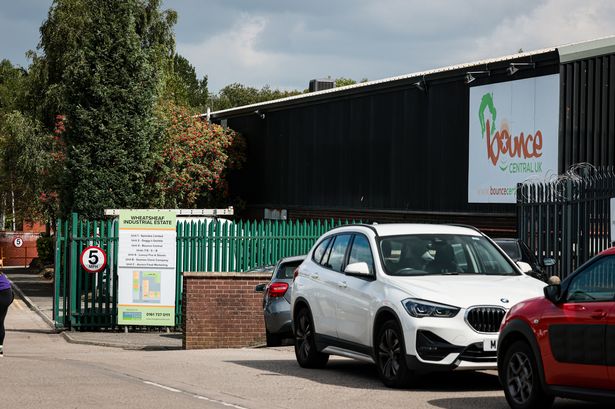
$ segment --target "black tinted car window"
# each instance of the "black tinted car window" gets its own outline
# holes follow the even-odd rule
[[[516,261],[518,261],[522,259],[522,258],[519,246],[515,241],[504,241],[500,242],[497,242],[498,246],[511,258]]]
[[[324,255],[331,238],[327,238],[324,240],[318,245],[313,254],[313,259],[316,263],[321,264],[322,264],[323,255]]]
[[[288,262],[284,263],[279,266],[276,274],[276,278],[283,279],[292,279],[294,274],[294,270],[302,263],[302,260],[298,260],[296,261]]]
[[[349,243],[351,235],[347,234],[343,234],[336,236],[331,249],[327,264],[324,266],[335,271],[341,272],[347,247]]]
[[[490,241],[481,236],[445,234],[419,234],[401,236],[383,237],[380,242],[380,248],[384,262],[386,273],[390,275],[400,275],[459,274],[515,275],[519,274]]]
[[[571,302],[615,301],[615,256],[605,256],[589,266],[572,278],[567,293],[566,301]]]
[[[523,242],[521,242],[520,245],[521,249],[524,254],[527,261],[533,267],[538,265],[538,261],[535,256],[533,251]]]
[[[373,258],[370,246],[367,237],[357,234],[354,239],[350,253],[349,260],[348,264],[363,262],[367,263],[371,275],[374,273]]]

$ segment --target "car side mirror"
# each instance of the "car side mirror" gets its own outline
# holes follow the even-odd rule
[[[266,283],[262,283],[255,286],[255,292],[259,293],[263,293],[264,292],[267,285]]]
[[[561,285],[557,284],[553,284],[546,286],[543,291],[544,291],[545,298],[552,302],[552,303],[556,304],[560,301],[561,297]]]
[[[543,264],[545,267],[549,267],[554,265],[556,264],[556,260],[553,258],[548,257],[543,259]]]
[[[532,268],[531,265],[525,262],[521,261],[517,261],[516,263],[523,273],[527,273],[525,274],[532,272]]]
[[[369,265],[365,262],[358,262],[356,263],[352,263],[347,265],[344,271],[347,275],[355,276],[368,277],[372,275],[369,270]]]

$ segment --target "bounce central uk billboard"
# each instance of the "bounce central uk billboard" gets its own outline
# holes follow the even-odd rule
[[[468,203],[516,203],[516,183],[532,180],[544,180],[557,175],[558,157],[559,81],[559,74],[474,87],[470,90],[468,198]]]

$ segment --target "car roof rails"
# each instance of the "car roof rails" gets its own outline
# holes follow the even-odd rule
[[[485,233],[481,231],[481,230],[474,226],[465,224],[449,224],[452,226],[467,228],[475,231],[481,234],[481,235],[485,235]]]
[[[349,224],[345,224],[334,227],[332,230],[334,229],[346,227],[356,227],[354,226],[360,227],[364,227],[368,228],[374,232],[377,237],[379,237],[378,233],[374,225],[373,224],[361,223],[347,223]]]

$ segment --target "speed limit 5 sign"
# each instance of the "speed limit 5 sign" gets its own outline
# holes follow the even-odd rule
[[[86,272],[91,273],[96,273],[102,271],[106,267],[107,261],[107,256],[104,250],[97,246],[89,246],[82,251],[80,259],[81,265]]]

